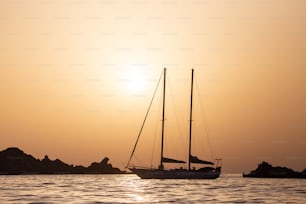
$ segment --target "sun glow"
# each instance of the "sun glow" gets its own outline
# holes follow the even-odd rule
[[[124,73],[123,84],[124,88],[128,93],[135,94],[139,94],[143,92],[145,88],[146,83],[145,82],[144,74],[135,70],[131,70],[133,71],[126,71],[128,72]]]

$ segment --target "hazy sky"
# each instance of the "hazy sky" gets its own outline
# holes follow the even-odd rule
[[[185,1],[101,0],[43,0],[39,1],[17,0],[0,0],[0,149],[15,145],[41,159],[47,153],[51,159],[59,158],[68,163],[87,165],[93,161],[98,161],[107,155],[115,166],[123,167],[127,161],[158,79],[164,66],[168,68],[166,139],[166,156],[176,155],[179,159],[186,159],[187,146],[184,145],[188,136],[188,110],[191,67],[195,69],[196,82],[199,91],[195,95],[195,113],[194,120],[195,136],[205,136],[194,140],[194,152],[209,160],[210,154],[206,144],[209,139],[214,155],[223,159],[224,172],[239,172],[253,170],[259,162],[264,160],[276,165],[287,166],[300,171],[306,167],[306,0],[224,0],[220,1],[198,0]],[[150,163],[153,143],[158,157],[161,114],[157,115],[160,108],[160,97],[157,97],[137,153],[137,162]]]

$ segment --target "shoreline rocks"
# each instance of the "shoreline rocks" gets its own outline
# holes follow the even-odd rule
[[[260,178],[306,178],[306,168],[304,171],[300,172],[298,172],[286,167],[280,167],[278,166],[274,167],[270,164],[267,162],[263,161],[263,162],[259,164],[256,170],[254,170],[247,174],[243,173],[243,177]]]
[[[16,147],[10,147],[0,152],[0,175],[9,175],[32,174],[122,174],[126,173],[126,172],[112,166],[109,162],[109,158],[106,157],[101,160],[101,162],[93,162],[89,167],[69,165],[58,159],[50,160],[47,155],[41,160],[34,158],[32,155],[24,153],[23,151]]]

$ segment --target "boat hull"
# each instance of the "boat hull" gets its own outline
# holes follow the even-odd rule
[[[189,170],[182,170],[178,169],[172,170],[167,170],[149,169],[131,168],[130,170],[138,176],[143,179],[217,179],[220,175],[221,174],[220,170],[205,171],[193,170],[187,171]]]

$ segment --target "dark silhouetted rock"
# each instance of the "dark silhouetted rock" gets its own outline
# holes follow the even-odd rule
[[[58,159],[54,160],[50,160],[47,155],[46,155],[42,161],[41,160],[42,166],[42,168],[41,173],[50,174],[58,174],[63,173],[61,174],[68,173],[72,173],[73,171],[73,166],[65,163]]]
[[[32,156],[25,153],[21,150],[15,147],[12,147],[0,152],[0,174],[85,174],[83,173],[92,174],[120,174],[125,172],[117,168],[114,168],[109,162],[108,164],[109,160],[106,156],[100,163],[94,162],[89,167],[77,166],[69,165],[65,163],[58,159],[54,160],[50,160],[47,155],[41,160],[37,159]]]
[[[19,149],[15,147],[10,147],[12,148],[8,148],[5,150],[0,152],[0,173],[3,174],[11,174],[32,173],[39,173],[42,166],[40,160],[36,159],[32,156],[24,153],[24,152]]]
[[[243,177],[265,178],[306,178],[305,170],[302,172],[297,172],[293,170],[286,167],[278,167],[280,166],[274,167],[270,164],[266,162],[261,162],[263,163],[259,164],[256,170],[254,170],[247,174],[243,174]]]
[[[120,173],[121,171],[117,168],[112,167],[112,165],[108,163],[109,159],[108,157],[105,157],[100,163],[94,162],[87,168],[87,171],[91,173],[98,173],[109,174]]]

